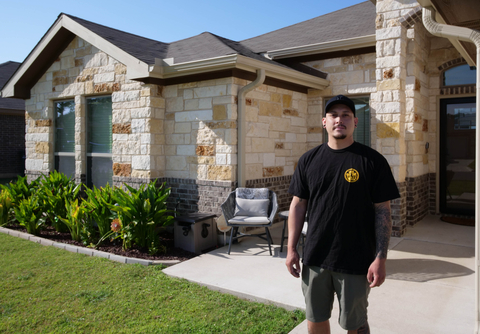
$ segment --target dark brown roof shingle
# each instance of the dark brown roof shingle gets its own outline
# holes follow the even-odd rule
[[[290,26],[256,37],[241,41],[241,43],[253,51],[257,53],[321,43],[375,34],[375,24],[376,12],[375,5],[368,1],[361,3]]]
[[[0,90],[2,89],[11,77],[14,74],[21,64],[13,61],[9,61],[4,63],[0,64]],[[19,99],[7,98],[0,98],[0,109],[17,110],[25,110],[25,104],[24,100]]]

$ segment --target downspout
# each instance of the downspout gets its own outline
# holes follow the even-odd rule
[[[241,88],[238,92],[237,124],[238,129],[237,138],[237,145],[238,151],[237,153],[238,187],[245,187],[246,181],[245,172],[246,166],[245,151],[246,129],[246,119],[245,115],[246,111],[246,104],[245,97],[248,92],[254,89],[262,84],[265,80],[265,69],[256,69],[257,77],[254,81],[247,85]]]
[[[475,317],[476,321],[475,326],[475,334],[479,334],[480,326],[480,237],[480,166],[480,117],[479,112],[480,103],[480,31],[466,28],[440,24],[435,21],[435,10],[431,7],[427,7],[423,9],[423,23],[426,29],[435,36],[458,39],[463,41],[472,42],[476,45],[476,109],[477,113],[476,120],[476,127],[475,180],[475,233],[476,237],[475,242]]]

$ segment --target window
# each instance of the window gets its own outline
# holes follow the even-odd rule
[[[75,177],[75,105],[74,100],[68,100],[66,101],[60,101],[54,102],[55,116],[55,169],[59,172],[63,173],[69,177]]]
[[[87,187],[104,187],[108,182],[111,186],[113,173],[112,168],[112,101],[110,96],[98,97],[87,98],[86,102],[87,116]]]
[[[349,97],[354,102],[356,110],[355,114],[358,119],[358,124],[353,136],[355,141],[370,146],[370,116],[369,97]],[[325,142],[327,141],[328,135],[324,128],[324,134]]]
[[[454,86],[459,85],[476,84],[476,70],[465,63],[464,65],[454,67],[447,70],[443,73],[443,86]]]
[[[370,146],[371,142],[370,141],[370,116],[369,97],[355,97],[350,99],[355,103],[356,112],[356,116],[358,119],[358,123],[357,127],[354,132],[354,140],[363,144]]]

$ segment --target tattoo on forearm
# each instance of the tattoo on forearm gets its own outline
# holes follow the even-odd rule
[[[384,260],[387,256],[388,248],[392,227],[391,215],[390,206],[389,202],[375,205],[375,223],[376,245],[376,257]]]

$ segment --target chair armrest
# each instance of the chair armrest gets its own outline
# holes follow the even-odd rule
[[[235,207],[236,207],[235,196],[235,191],[234,191],[229,194],[229,195],[225,201],[221,204],[221,209],[226,221],[226,222],[228,226],[228,221],[234,217]]]
[[[274,221],[278,208],[277,196],[275,192],[271,191],[271,192],[272,210],[271,210],[269,218],[271,224]]]

